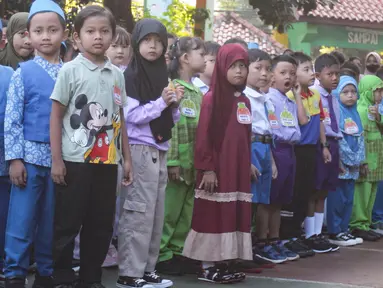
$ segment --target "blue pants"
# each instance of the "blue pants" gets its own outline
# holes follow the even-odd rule
[[[383,223],[383,181],[379,183],[378,188],[377,194],[374,206],[372,215],[373,223]]]
[[[272,178],[271,152],[270,144],[264,144],[260,142],[253,142],[251,148],[251,163],[258,169],[261,174],[262,175],[258,177],[258,181],[253,181],[251,185],[251,190],[253,195],[252,199],[253,203],[270,204],[270,194]]]
[[[51,276],[53,272],[52,250],[53,234],[54,209],[55,205],[54,188],[53,182],[50,176],[50,168],[24,163],[27,173],[27,182],[26,187],[22,188],[12,185],[11,192],[5,242],[5,252],[6,256],[4,273],[7,278],[16,277],[26,277],[28,272],[30,251],[31,244],[34,243],[35,253],[35,258],[39,275],[44,276]]]
[[[352,212],[353,206],[354,193],[355,185],[355,181],[350,179],[339,179],[339,182],[336,191],[330,192],[328,193],[327,204],[327,226],[329,234],[337,234],[348,231],[348,228]]]
[[[6,224],[7,220],[8,210],[9,205],[10,189],[11,185],[10,184],[9,177],[7,176],[1,176],[0,179],[0,275],[1,273],[3,268],[5,237]]]

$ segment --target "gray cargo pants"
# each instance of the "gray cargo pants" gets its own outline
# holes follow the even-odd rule
[[[123,187],[121,193],[121,206],[118,237],[118,241],[119,275],[137,278],[142,278],[145,272],[153,272],[158,259],[164,219],[164,210],[165,190],[167,183],[167,167],[166,152],[157,150],[153,147],[142,145],[130,145],[131,150],[133,171],[133,183],[128,187]]]

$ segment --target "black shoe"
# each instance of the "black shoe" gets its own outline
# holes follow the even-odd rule
[[[182,274],[199,275],[201,272],[201,262],[196,260],[195,260],[185,257],[179,255],[175,255],[174,258],[175,262],[181,267],[181,270]]]
[[[228,273],[233,275],[236,282],[240,282],[246,279],[246,274],[245,273],[240,270],[242,270],[239,264],[233,261],[227,266],[227,269]]]
[[[5,281],[6,279],[4,274],[2,274],[3,272],[2,273],[2,268],[0,268],[0,288],[4,288],[5,286]]]
[[[263,256],[262,258],[263,253],[263,249],[260,247],[256,245],[254,246],[253,247],[253,262],[259,265],[263,268],[270,269],[275,267],[277,265],[272,262],[268,260],[266,260]]]
[[[25,278],[6,278],[5,283],[5,287],[8,288],[25,288]]]
[[[377,241],[379,238],[371,234],[367,231],[359,229],[356,229],[352,231],[352,235],[355,235],[353,236],[361,238],[365,241],[368,241],[373,242]]]
[[[215,267],[210,267],[206,269],[203,269],[201,274],[199,278],[198,279],[202,281],[205,281],[220,284],[226,284],[238,282],[232,274],[225,270],[220,269],[218,266],[213,266]]]
[[[144,279],[128,277],[124,277],[120,276],[117,281],[117,282],[116,286],[120,288],[154,288],[154,286],[147,283]]]
[[[54,286],[54,288],[81,288],[84,287],[78,284],[76,285],[68,283],[66,284],[59,284]]]
[[[329,252],[335,252],[340,250],[340,247],[337,245],[333,243],[330,243],[330,242],[327,237],[322,234],[318,235],[317,234],[317,238],[321,241],[326,245],[330,246],[331,247],[331,251]]]
[[[306,245],[301,241],[299,239],[295,240],[291,240],[283,245],[291,251],[299,255],[300,258],[304,258],[314,256],[315,254],[316,253],[312,250]]]
[[[312,250],[316,253],[320,253],[319,254],[323,253],[327,253],[332,251],[332,247],[331,247],[330,243],[325,243],[327,242],[322,241],[322,239],[316,235],[314,235],[309,238],[304,240],[304,243]]]
[[[366,232],[368,232],[368,233],[377,238],[377,240],[380,240],[382,237],[382,235],[372,230],[370,230]]]
[[[86,287],[89,288],[106,288],[103,284],[99,282],[94,282],[96,283],[87,284]]]
[[[165,261],[157,263],[156,267],[157,271],[161,273],[161,274],[170,275],[174,275],[179,276],[183,275],[182,267],[181,266],[175,258],[172,258],[172,259]]]
[[[144,275],[143,279],[151,285],[155,287],[165,288],[170,287],[174,284],[173,283],[172,281],[167,279],[164,279],[155,271],[151,272],[145,272]]]
[[[37,272],[35,275],[35,279],[32,288],[54,288],[54,284],[53,277],[51,276],[40,276]]]

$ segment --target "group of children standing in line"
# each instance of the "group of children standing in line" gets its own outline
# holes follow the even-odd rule
[[[341,64],[335,54],[324,54],[315,59],[314,70],[311,57],[300,52],[273,57],[258,49],[249,50],[243,41],[232,39],[222,46],[193,37],[177,38],[169,34],[163,24],[153,19],[143,19],[137,22],[131,37],[116,23],[112,13],[99,6],[86,6],[75,18],[72,47],[62,45],[68,36],[64,12],[52,0],[35,0],[29,13],[17,13],[10,19],[6,33],[8,42],[0,54],[0,123],[4,123],[0,136],[0,270],[0,283],[7,288],[25,287],[32,245],[37,268],[33,288],[102,287],[102,268],[118,254],[119,275],[116,287],[170,287],[174,284],[157,273],[172,274],[198,273],[200,280],[218,283],[235,283],[246,279],[242,259],[262,264],[281,263],[305,257],[339,250],[339,246],[350,246],[381,237],[370,228],[378,182],[383,180],[381,120],[379,109],[383,93],[383,81],[377,76],[367,75],[360,79],[354,64]],[[80,262],[79,276],[72,270],[74,249]],[[328,238],[322,233],[326,197]],[[63,65],[61,58],[72,60]]]

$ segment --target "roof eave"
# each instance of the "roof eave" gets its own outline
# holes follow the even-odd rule
[[[338,19],[314,16],[309,15],[307,16],[302,15],[297,22],[306,22],[314,24],[323,24],[330,25],[345,26],[362,28],[369,29],[383,29],[383,22],[380,23],[376,22],[359,21],[355,20]]]

